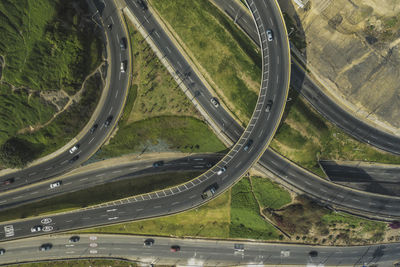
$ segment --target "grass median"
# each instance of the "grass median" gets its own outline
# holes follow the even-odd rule
[[[112,267],[134,267],[138,265],[133,262],[121,260],[94,259],[83,259],[75,260],[62,260],[52,261],[36,262],[20,264],[13,264],[13,266],[18,267],[64,267],[68,266],[73,267],[86,267],[90,266],[97,267],[107,267],[105,266]]]
[[[189,180],[199,175],[199,172],[180,172],[176,173],[168,173],[144,176],[113,182],[74,192],[65,194],[29,204],[24,205],[3,211],[0,212],[0,221],[4,221],[42,215],[45,214],[52,214],[58,212],[72,210],[119,199],[144,193],[150,192],[179,184]]]

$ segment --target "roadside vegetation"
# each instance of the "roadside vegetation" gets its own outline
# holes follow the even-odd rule
[[[231,111],[235,114],[242,123],[247,124],[253,112],[257,99],[261,74],[261,57],[256,48],[251,42],[249,42],[243,32],[236,27],[231,20],[224,15],[212,4],[208,0],[192,1],[179,0],[169,1],[155,1],[151,0],[150,2],[155,9],[159,12],[163,20],[170,25],[169,30],[182,40],[181,44],[185,50],[195,63],[209,83]],[[185,9],[185,13],[180,11]]]
[[[125,107],[115,135],[91,160],[104,159],[130,153],[138,153],[168,151],[177,151],[193,153],[204,152],[223,152],[226,148],[203,121],[193,105],[179,87],[140,34],[128,20],[127,22],[133,59],[131,86]]]
[[[99,38],[92,21],[86,17],[88,10],[85,1],[53,1],[47,0],[29,1],[5,0],[0,2],[0,19],[3,23],[0,29],[0,98],[0,168],[9,167],[23,167],[26,163],[51,152],[60,147],[80,129],[91,115],[93,110],[86,112],[90,108],[94,107],[97,102],[99,94],[91,92],[91,96],[86,98],[84,103],[78,101],[82,84],[89,74],[93,72],[100,64],[102,60],[102,42]],[[87,87],[91,87],[94,82],[88,81]],[[11,144],[18,144],[11,150]],[[69,103],[73,97],[74,104]],[[97,91],[101,91],[101,87],[97,87]],[[52,118],[56,113],[57,119]],[[26,146],[27,150],[20,150]],[[78,109],[81,113],[77,114]]]
[[[320,206],[303,196],[296,196],[292,197],[290,193],[277,184],[264,177],[251,176],[243,178],[229,190],[211,201],[197,208],[174,215],[159,218],[79,230],[79,233],[109,233],[154,235],[159,236],[220,238],[271,240],[300,243],[332,245],[369,244],[385,241],[393,241],[397,233],[390,233],[389,229],[385,223],[371,221],[346,214],[333,212]]]
[[[0,221],[4,221],[48,214],[53,214],[57,212],[68,211],[119,199],[146,193],[176,185],[192,179],[200,174],[199,172],[179,172],[177,173],[166,173],[151,175],[147,175],[129,179],[122,180],[96,186],[90,188],[69,193],[17,207],[0,212]]]

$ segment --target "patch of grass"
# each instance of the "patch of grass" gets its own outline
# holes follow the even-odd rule
[[[223,238],[229,238],[230,207],[230,192],[228,191],[213,200],[202,206],[193,210],[187,211],[174,215],[153,219],[145,220],[141,221],[87,229],[79,232],[88,233],[110,233],[133,234],[142,234],[168,236],[187,237],[200,237]]]
[[[153,191],[165,188],[185,182],[199,175],[199,172],[181,172],[177,173],[168,173],[144,176],[131,179],[117,181],[93,187],[75,192],[65,194],[48,199],[25,205],[0,212],[0,221],[5,221],[58,212],[68,210],[72,210],[123,198]]]
[[[0,19],[2,23],[0,30],[0,55],[4,56],[6,64],[3,70],[3,80],[17,87],[22,86],[37,90],[51,90],[62,89],[70,93],[76,92],[86,76],[101,62],[101,43],[96,33],[88,25],[88,21],[84,17],[87,7],[85,1],[65,1],[39,0],[35,1],[3,0],[0,5]]]
[[[200,117],[197,111],[190,101],[178,86],[167,70],[138,31],[134,27],[131,23],[127,23],[131,42],[133,68],[132,69],[132,86],[137,91],[137,95],[133,102],[127,102],[132,103],[132,107],[127,104],[126,108],[126,121],[128,123],[162,115],[176,115],[180,116],[185,115]]]
[[[291,202],[291,197],[288,191],[287,191],[282,188],[277,184],[266,178],[258,177],[251,177],[253,191],[255,196],[262,208],[268,208],[277,209]]]
[[[9,138],[15,135],[19,129],[32,125],[33,126],[38,123],[43,123],[49,120],[56,110],[55,106],[41,98],[37,93],[29,93],[29,90],[19,89],[13,91],[9,85],[0,83],[0,144],[4,143]]]
[[[138,265],[134,262],[119,260],[96,259],[83,259],[81,260],[57,260],[33,263],[19,264],[15,264],[12,266],[19,267],[63,267],[67,266],[80,267],[88,267],[86,266],[101,267],[109,266],[116,267],[133,267]]]
[[[305,102],[304,98],[300,96],[292,89],[289,96],[292,100],[288,103],[283,117],[284,119],[271,144],[272,148],[291,160],[311,171],[321,176],[325,176],[318,164],[318,159],[337,160],[355,160],[400,164],[400,157],[377,149],[369,145],[360,142],[354,139],[326,120],[319,114],[313,110],[311,106]]]
[[[254,109],[259,89],[259,82],[261,78],[261,58],[257,49],[237,27],[224,15],[207,0],[192,1],[180,0],[175,0],[171,1],[150,1],[155,8],[170,25],[184,43],[186,47],[190,48],[190,52],[204,69],[212,80],[218,87],[225,103],[238,117],[243,122],[247,123]],[[186,10],[182,14],[181,10]]]
[[[165,149],[172,151],[191,152],[195,153],[202,152],[217,152],[225,150],[225,146],[219,140],[211,131],[204,122],[191,117],[163,116],[161,117],[156,117],[132,123],[119,129],[115,137],[111,139],[109,144],[105,146],[96,154],[96,158],[106,158],[125,154],[150,150],[157,146],[161,146]]]
[[[251,190],[250,182],[248,178],[244,178],[231,189],[231,219],[229,236],[232,238],[246,238],[267,240],[278,239],[279,235],[278,231],[270,224],[263,219],[260,214],[260,210],[256,200]]]

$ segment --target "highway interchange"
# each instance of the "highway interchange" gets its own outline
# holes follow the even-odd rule
[[[272,137],[279,122],[286,101],[289,61],[286,35],[276,34],[274,42],[263,48],[263,78],[259,101],[252,119],[247,129],[243,130],[221,106],[217,110],[210,102],[211,95],[200,79],[158,24],[151,16],[133,1],[127,1],[129,7],[148,32],[150,37],[158,46],[168,60],[173,65],[184,82],[188,84],[192,94],[197,95],[196,100],[202,105],[213,120],[233,142],[239,140],[228,155],[214,167],[204,174],[185,184],[168,189],[133,197],[117,203],[110,203],[75,212],[61,214],[52,217],[52,226],[55,232],[91,226],[151,217],[179,212],[202,204],[201,193],[208,185],[218,181],[219,186],[218,195],[238,180],[259,157]],[[287,161],[269,149],[260,159],[260,164],[281,177],[287,182],[330,205],[336,205],[365,212],[376,213],[386,217],[399,216],[400,210],[399,200],[382,196],[368,194],[334,185],[311,174],[299,167]],[[118,98],[126,95],[127,80],[120,72],[119,68],[121,60],[129,60],[128,51],[120,51],[120,37],[126,35],[122,25],[118,26],[119,17],[112,2],[108,2],[101,13],[104,23],[113,25],[109,39],[112,63],[111,88],[108,99],[117,99],[112,103],[108,103],[97,121],[104,121],[109,115],[114,113],[114,124],[123,106],[123,98]],[[286,32],[279,16],[279,8],[272,3],[268,7],[260,2],[250,2],[250,6],[258,24],[261,39],[266,43],[265,29],[270,28],[276,33]],[[80,160],[86,158],[101,145],[103,140],[110,130],[104,131],[99,122],[99,136],[91,141],[94,136],[89,134],[80,141],[82,147],[93,147],[93,150],[82,150]],[[40,223],[42,218],[35,218],[14,223],[14,236],[10,238],[31,236],[30,227]],[[45,176],[53,176],[67,169],[55,172],[54,162],[46,162],[47,166],[53,166]],[[241,151],[243,147],[250,139],[255,141],[247,153]],[[267,100],[273,100],[273,108],[270,113],[264,112]],[[227,166],[226,172],[221,175],[215,174],[222,166]],[[61,163],[71,156],[67,151],[60,158]],[[29,169],[32,179],[36,177],[36,172]],[[108,216],[110,208],[114,209],[112,217]],[[79,160],[67,168],[78,165]],[[39,170],[41,165],[33,166]],[[38,180],[44,178],[37,174]],[[272,126],[267,128],[265,122]]]

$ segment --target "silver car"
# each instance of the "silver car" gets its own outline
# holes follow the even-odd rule
[[[268,41],[272,41],[273,39],[273,37],[272,30],[268,29],[266,32]]]

